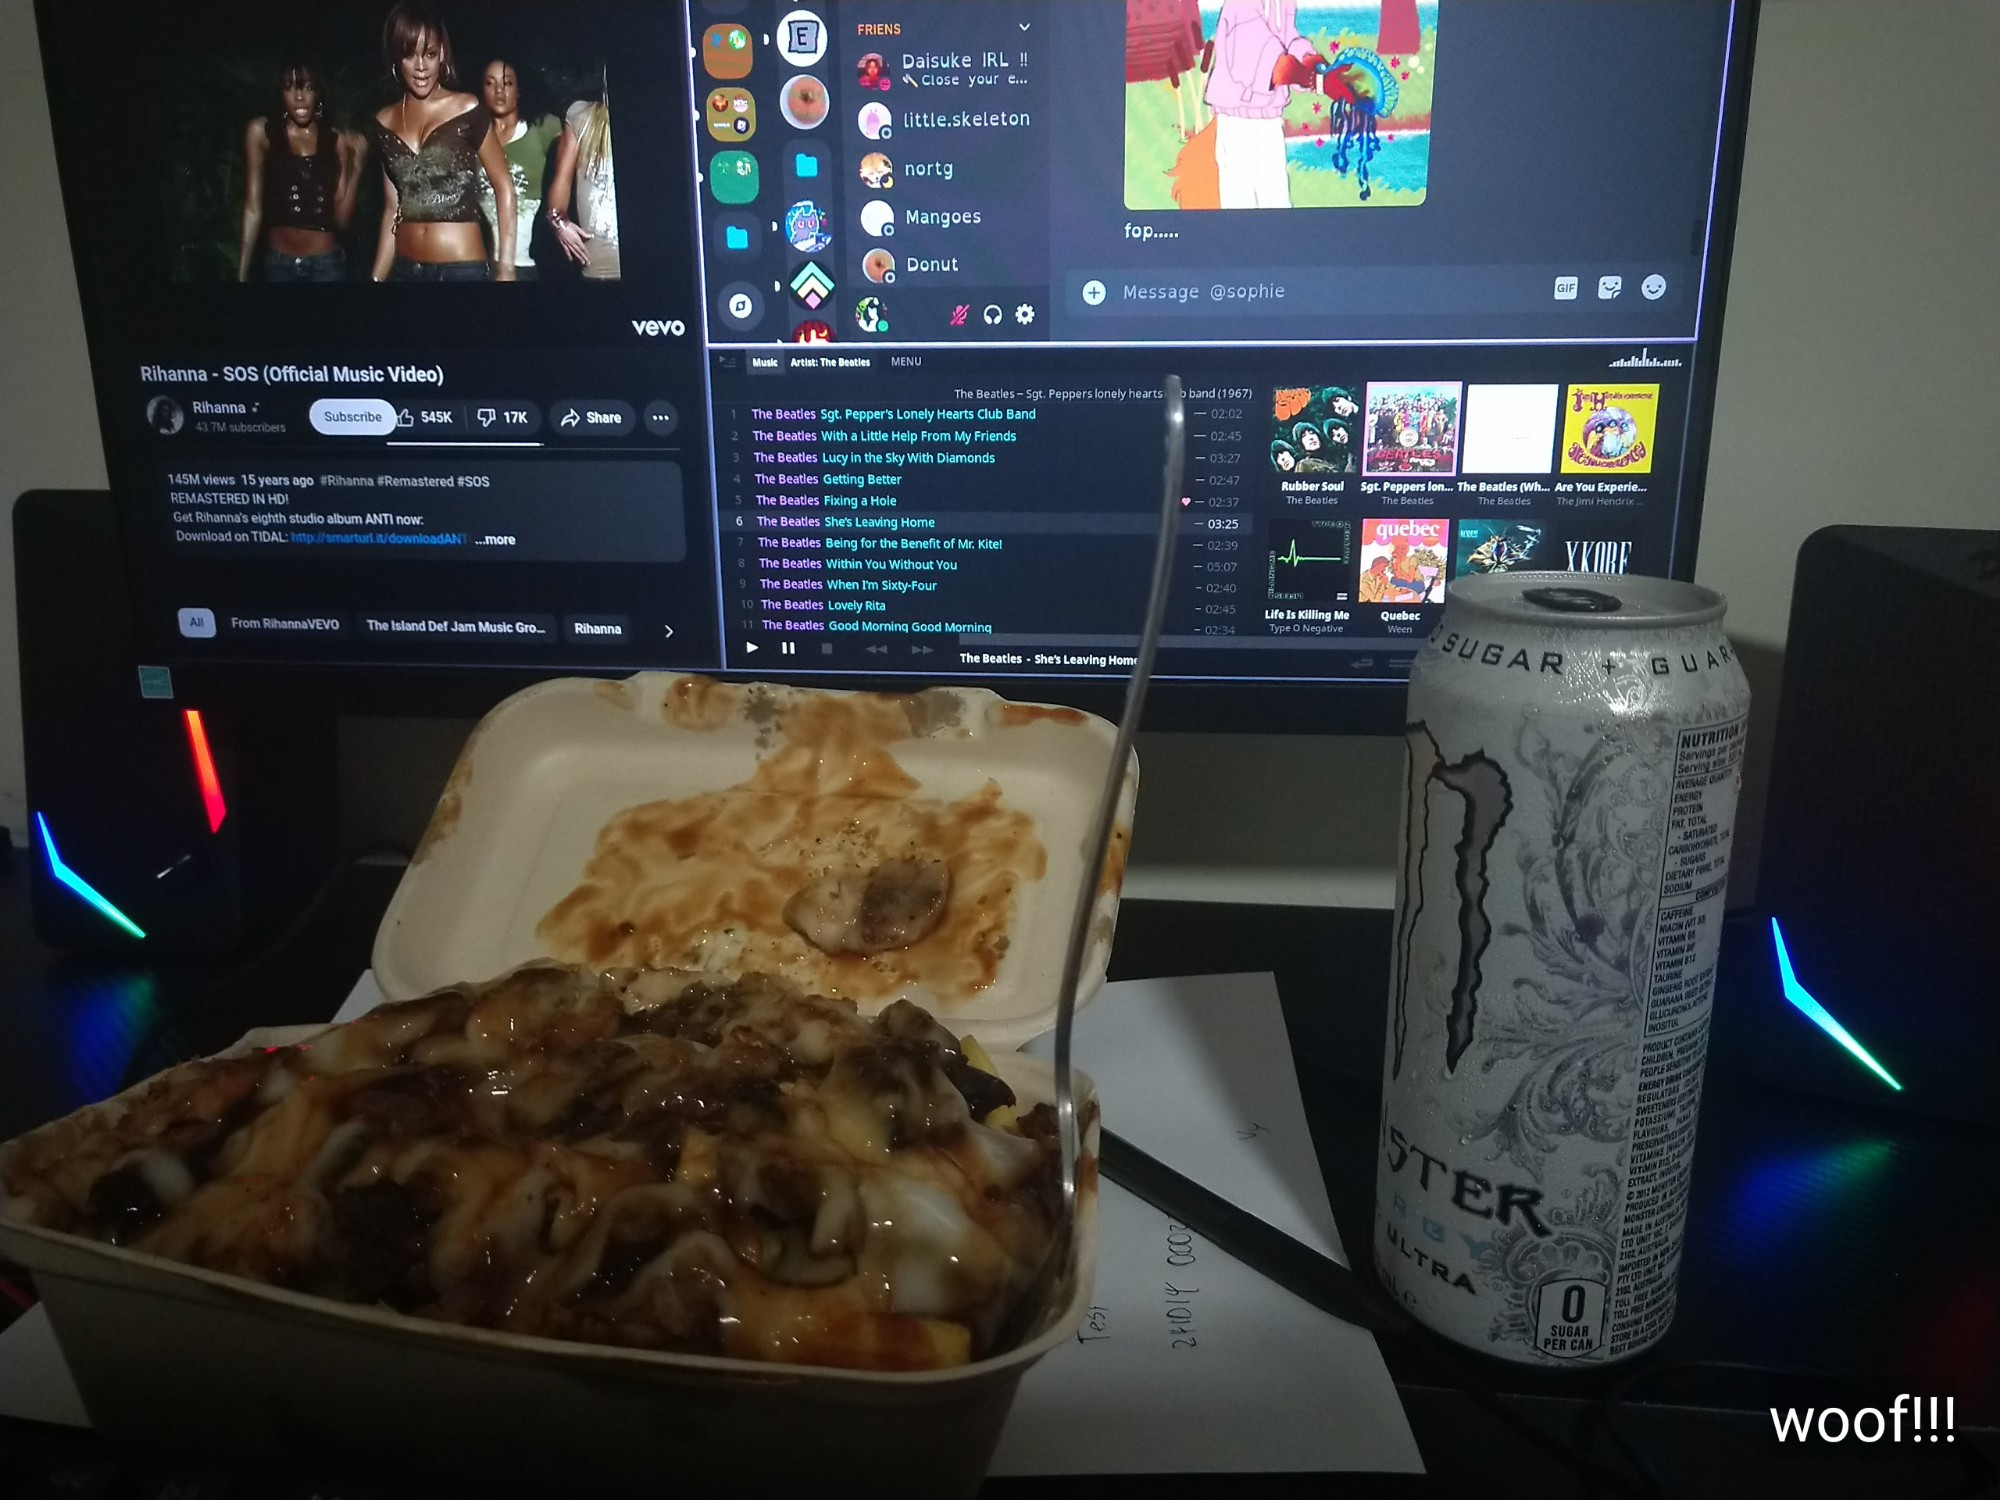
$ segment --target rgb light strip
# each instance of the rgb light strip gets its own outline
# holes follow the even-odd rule
[[[1837,1042],[1861,1063],[1897,1092],[1904,1088],[1798,981],[1777,919],[1772,918],[1771,929],[1785,998]]]
[[[227,815],[227,808],[200,711],[188,708],[183,714],[211,835],[217,833]]]
[[[110,920],[136,938],[143,940],[147,934],[114,905],[67,866],[59,856],[52,834],[43,815],[37,811],[35,818],[50,871],[53,877]]]

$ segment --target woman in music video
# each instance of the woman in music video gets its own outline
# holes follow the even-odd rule
[[[244,188],[237,280],[247,282],[258,276],[271,283],[340,282],[346,278],[346,257],[339,238],[353,217],[366,151],[366,141],[353,132],[340,129],[329,120],[323,81],[317,68],[296,60],[279,68],[275,109],[248,122],[244,145]]]
[[[401,3],[390,12],[383,30],[383,58],[402,89],[399,99],[375,115],[376,146],[384,169],[384,208],[373,272],[374,280],[438,283],[514,279],[518,226],[515,183],[489,111],[477,96],[458,90],[447,29],[427,3]],[[490,259],[484,232],[482,178],[491,195],[494,242]]]

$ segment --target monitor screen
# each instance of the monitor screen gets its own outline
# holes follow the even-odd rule
[[[1742,113],[1749,19],[1732,0],[573,0],[210,0],[197,8],[45,0],[41,43],[110,470],[123,509],[133,583],[159,656],[184,665],[593,671],[654,667],[842,681],[979,680],[1016,695],[1066,697],[1131,665],[1161,492],[1164,376],[1181,375],[1191,395],[1179,556],[1159,673],[1184,723],[1228,702],[1267,719],[1345,728],[1385,716],[1453,577],[1516,568],[1691,574]]]

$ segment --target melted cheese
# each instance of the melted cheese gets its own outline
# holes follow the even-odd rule
[[[1049,1141],[976,1122],[946,1070],[967,1065],[948,1033],[912,1006],[864,1023],[853,1006],[756,976],[727,986],[661,973],[604,977],[548,966],[383,1010],[296,1048],[177,1069],[113,1108],[58,1121],[0,1151],[0,1176],[13,1216],[224,1271],[349,1300],[380,1300],[421,1315],[524,1333],[851,1367],[919,1370],[984,1353],[1049,1246]]]

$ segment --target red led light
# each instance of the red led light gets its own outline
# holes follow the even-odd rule
[[[227,808],[200,711],[190,708],[183,712],[196,772],[211,834],[218,832],[227,815]]]

